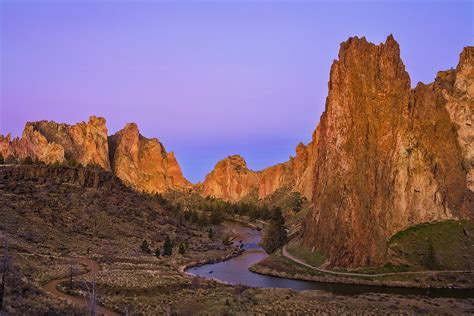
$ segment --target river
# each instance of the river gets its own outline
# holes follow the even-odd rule
[[[376,286],[354,285],[320,282],[297,280],[282,278],[254,273],[248,270],[251,265],[260,261],[268,256],[264,250],[258,245],[261,240],[261,234],[258,230],[244,226],[241,223],[227,221],[223,224],[240,236],[234,242],[235,245],[241,245],[245,250],[242,254],[226,261],[190,268],[186,271],[194,275],[235,285],[240,284],[253,287],[274,288],[289,288],[300,291],[303,290],[320,290],[329,292],[340,295],[357,295],[367,293],[379,293],[436,297],[469,298],[474,297],[474,290],[442,289],[430,289],[408,288],[386,287]]]

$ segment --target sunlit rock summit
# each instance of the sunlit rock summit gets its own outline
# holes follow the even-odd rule
[[[279,189],[284,188],[301,193],[309,199],[312,194],[312,176],[314,168],[315,145],[317,142],[317,131],[313,136],[313,140],[307,145],[300,143],[296,149],[296,156],[291,158],[286,162],[269,167],[260,171],[254,171],[248,168],[244,158],[238,155],[230,156],[218,162],[214,168],[206,177],[201,188],[201,194],[220,198],[231,201],[237,201],[250,195],[256,195],[259,199],[267,196]]]
[[[116,175],[126,183],[142,191],[149,192],[163,192],[169,189],[182,189],[192,186],[184,177],[173,152],[167,153],[164,147],[156,138],[150,139],[143,137],[139,132],[137,125],[134,123],[129,123],[121,130],[115,134],[109,137],[109,143],[110,159],[113,171]]]
[[[439,73],[434,83],[426,85],[419,82],[415,89],[410,89],[410,78],[400,57],[399,45],[390,35],[384,44],[377,45],[367,42],[365,38],[351,38],[340,45],[339,58],[332,65],[325,111],[321,117],[313,178],[314,189],[312,199],[315,208],[308,216],[304,230],[304,242],[308,247],[317,249],[327,256],[333,265],[348,266],[374,265],[383,263],[388,237],[414,224],[453,218],[474,217],[474,197],[472,189],[474,131],[472,126],[474,67],[474,47],[464,48],[457,69]]]
[[[139,134],[136,124],[132,123],[126,125],[121,131],[109,137],[107,133],[106,122],[104,118],[91,116],[87,123],[83,122],[73,125],[61,124],[51,121],[28,122],[25,127],[21,138],[12,139],[9,135],[5,137],[0,136],[0,153],[7,162],[14,160],[24,161],[28,157],[32,160],[50,164],[64,163],[73,166],[81,165],[86,166],[96,166],[107,171],[111,171],[125,183],[140,191],[152,193],[166,191],[172,189],[183,189],[192,186],[184,177],[180,167],[173,153],[167,153],[163,145],[156,139],[148,139]]]

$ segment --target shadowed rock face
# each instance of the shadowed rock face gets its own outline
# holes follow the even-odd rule
[[[139,131],[135,123],[129,123],[120,131],[109,137],[110,153],[110,158],[113,172],[126,183],[140,190],[147,192],[162,192],[171,189],[179,189],[190,188],[191,184],[185,179],[173,153],[167,153],[164,147],[156,138],[148,139],[139,134]]]
[[[352,38],[341,44],[339,59],[332,64],[325,112],[321,115],[313,179],[314,190],[312,199],[315,209],[308,215],[303,235],[305,244],[324,253],[334,265],[353,267],[380,264],[384,261],[387,240],[393,234],[414,224],[452,218],[473,216],[474,211],[472,191],[472,147],[473,131],[470,122],[472,115],[472,84],[473,48],[466,48],[461,56],[461,61],[456,71],[441,72],[434,83],[427,85],[419,83],[414,90],[410,90],[410,79],[400,58],[399,46],[390,35],[384,44],[376,45],[369,43],[364,39]]]
[[[38,183],[42,184],[47,183],[66,183],[79,186],[86,188],[105,188],[109,189],[113,188],[121,190],[125,190],[126,188],[122,182],[112,174],[99,169],[81,168],[75,168],[64,166],[28,165],[14,165],[0,168],[0,176],[1,182],[13,182],[29,180],[34,180]]]

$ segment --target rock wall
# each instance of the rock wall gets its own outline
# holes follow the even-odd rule
[[[97,166],[106,171],[112,171],[125,183],[139,190],[151,193],[169,190],[190,188],[191,184],[184,178],[179,165],[173,153],[167,153],[161,143],[156,139],[148,139],[140,135],[136,124],[127,124],[124,129],[108,138],[105,118],[91,116],[88,123],[82,122],[74,125],[62,124],[51,121],[28,122],[25,127],[21,138],[12,139],[10,135],[4,137],[0,135],[0,153],[7,163],[12,160],[18,160],[22,161],[29,157],[34,161],[39,161],[49,164],[90,165]]]
[[[99,169],[83,168],[75,168],[64,166],[30,165],[14,165],[10,166],[4,166],[0,168],[0,189],[3,182],[4,183],[11,183],[16,181],[33,180],[40,184],[53,183],[67,183],[69,184],[87,188],[106,188],[104,189],[117,188],[121,190],[126,188],[118,178],[111,173]]]
[[[203,195],[216,197],[231,201],[237,201],[252,194],[257,194],[259,198],[263,198],[281,188],[285,188],[302,193],[305,197],[310,198],[312,194],[312,189],[314,165],[314,156],[316,148],[317,138],[316,131],[313,136],[313,140],[306,146],[301,143],[296,147],[296,157],[290,157],[289,161],[269,167],[260,171],[254,171],[249,169],[244,159],[240,156],[236,155],[228,157],[218,162],[214,168],[206,177],[201,186],[200,191]]]
[[[25,160],[27,157],[50,164],[59,163],[64,163],[64,147],[54,143],[49,143],[43,135],[37,131],[34,131],[31,126],[27,126],[23,134],[23,138],[16,138],[12,139],[10,135],[5,136],[0,135],[0,154],[5,160],[14,159]]]
[[[303,232],[304,244],[325,254],[333,265],[354,267],[384,263],[387,239],[393,234],[414,224],[458,217],[472,217],[474,213],[472,193],[472,185],[468,184],[472,176],[472,141],[473,133],[470,123],[472,108],[472,59],[473,48],[468,48],[461,54],[461,61],[456,71],[440,73],[434,83],[427,85],[419,83],[414,90],[410,90],[410,79],[400,58],[399,46],[390,35],[384,44],[376,45],[355,37],[340,45],[339,58],[332,65],[325,111],[321,117],[318,132],[313,179],[313,197],[314,210],[308,215]]]
[[[185,179],[173,153],[167,153],[164,147],[156,138],[148,139],[139,134],[138,126],[134,123],[129,123],[121,130],[115,134],[109,137],[110,157],[113,172],[126,183],[134,187],[139,190],[147,192],[162,192],[171,189],[179,189],[190,188],[191,184]]]
[[[105,118],[90,116],[88,123],[82,122],[74,125],[60,124],[53,121],[43,121],[27,123],[22,137],[28,139],[30,134],[37,132],[40,134],[50,143],[58,144],[64,148],[64,159],[68,161],[74,161],[83,165],[96,165],[108,171],[111,170],[109,159],[107,140],[108,137]]]
[[[252,193],[257,187],[259,179],[257,174],[255,171],[248,169],[246,162],[240,155],[232,155],[218,162],[214,168],[206,177],[204,182],[203,182],[200,190],[203,195],[216,197],[232,201],[236,201]]]

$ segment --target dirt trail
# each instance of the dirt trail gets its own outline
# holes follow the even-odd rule
[[[49,282],[42,287],[43,290],[57,297],[65,300],[73,304],[79,305],[88,308],[87,299],[83,297],[75,296],[70,295],[58,290],[57,286],[61,283],[65,281],[69,280],[69,277],[63,277],[65,278],[56,279]],[[67,259],[71,260],[79,264],[83,264],[87,266],[89,271],[79,275],[85,276],[90,274],[94,274],[100,271],[101,269],[100,265],[94,260],[82,257],[67,257]],[[98,315],[117,316],[121,314],[119,314],[113,311],[102,306],[98,305],[97,310]]]
[[[288,253],[285,245],[282,249],[282,255],[287,258],[295,262],[315,270],[317,271],[334,275],[343,276],[368,277],[381,277],[397,275],[425,274],[434,274],[446,272],[453,273],[470,273],[474,270],[458,270],[436,271],[419,271],[397,272],[390,273],[372,274],[355,273],[345,272],[338,272],[324,269],[313,266],[299,259]]]

